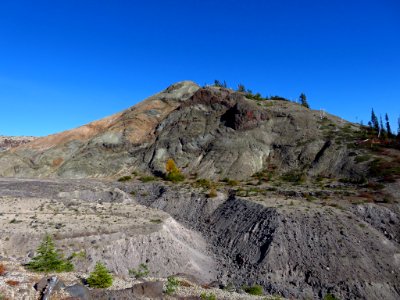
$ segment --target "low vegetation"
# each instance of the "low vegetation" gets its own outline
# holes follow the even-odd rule
[[[52,238],[49,234],[46,234],[42,242],[37,250],[37,254],[26,266],[26,268],[32,271],[37,272],[71,272],[74,268],[71,262],[62,258],[64,257],[56,250],[54,242]]]
[[[215,294],[211,293],[207,294],[208,293],[202,293],[200,296],[201,299],[204,300],[217,300],[217,298]]]
[[[117,180],[120,182],[124,182],[132,180],[132,176],[124,176],[122,177],[121,177]]]
[[[156,180],[157,178],[153,176],[141,176],[139,179],[140,181],[145,183],[147,182],[151,182]]]
[[[180,182],[184,180],[185,178],[183,174],[182,174],[180,170],[176,165],[173,159],[168,159],[168,160],[166,163],[166,172],[165,179],[172,182]]]
[[[264,292],[263,287],[259,285],[254,285],[252,286],[244,286],[243,289],[246,293],[251,294],[249,295],[260,296],[264,294]]]
[[[95,288],[107,288],[112,286],[113,282],[113,277],[107,269],[104,264],[100,263],[102,262],[97,262],[94,270],[87,279],[87,282],[90,287]]]
[[[177,289],[179,285],[179,282],[177,278],[173,276],[169,276],[167,280],[165,293],[168,295],[172,295]]]
[[[137,269],[130,269],[129,271],[129,275],[134,277],[137,279],[143,278],[149,275],[150,272],[147,265],[142,263],[142,264],[139,265]]]
[[[0,276],[4,276],[6,272],[6,267],[4,265],[0,263]]]

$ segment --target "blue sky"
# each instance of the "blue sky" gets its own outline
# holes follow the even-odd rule
[[[201,84],[212,83],[214,79],[226,80],[231,87],[236,87],[238,83],[264,95],[281,95],[293,100],[302,92],[306,93],[311,106],[317,109],[322,108],[347,120],[368,122],[372,106],[378,114],[390,113],[392,128],[397,128],[397,119],[400,115],[400,2],[396,0],[337,1],[333,0],[305,1],[286,0],[242,1],[177,0],[167,1],[79,0],[39,1],[2,0],[0,6],[0,135],[45,135],[76,127],[122,110],[165,88],[174,82],[189,79]]]

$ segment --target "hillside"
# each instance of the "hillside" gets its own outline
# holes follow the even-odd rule
[[[347,139],[349,135],[358,131],[358,126],[331,115],[321,116],[320,112],[307,109],[295,103],[277,100],[265,101],[257,101],[246,99],[244,94],[221,88],[211,87],[201,88],[192,82],[181,82],[127,110],[112,116],[75,129],[35,140],[0,155],[0,175],[18,177],[108,178],[135,171],[143,173],[161,174],[165,172],[164,165],[167,158],[172,158],[186,175],[195,174],[199,177],[216,179],[220,178],[245,179],[258,172],[268,169],[272,169],[280,174],[291,172],[319,176],[347,177],[360,178],[365,172],[364,165],[354,163],[354,159],[358,152],[350,149]]]
[[[189,80],[172,85],[165,90],[122,112],[75,129],[35,140],[0,153],[0,204],[0,257],[9,265],[23,265],[30,260],[44,234],[49,233],[55,237],[57,246],[75,264],[76,272],[68,276],[68,282],[82,284],[82,279],[98,261],[103,261],[121,283],[133,285],[128,271],[144,263],[150,268],[149,280],[177,275],[189,278],[203,287],[225,288],[219,299],[233,299],[239,296],[228,291],[243,293],[243,285],[260,285],[272,299],[400,299],[400,152],[394,145],[371,138],[366,128],[331,115],[308,109],[296,103],[282,100],[254,100],[241,93],[221,87],[200,87]],[[118,293],[119,284],[103,293]],[[184,178],[168,177],[171,170]],[[199,292],[191,291],[192,299],[199,299]],[[7,293],[16,292],[9,286]],[[0,275],[0,293],[3,282]]]

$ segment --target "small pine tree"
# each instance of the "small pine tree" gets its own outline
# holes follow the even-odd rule
[[[216,87],[220,87],[227,88],[227,84],[225,80],[222,82],[218,80],[214,80],[214,86]]]
[[[386,131],[389,138],[392,138],[393,136],[389,120],[388,114],[386,112],[385,116],[386,126]]]
[[[113,282],[113,277],[107,269],[101,262],[97,262],[94,270],[87,279],[87,282],[90,287],[97,288],[107,288],[112,286]]]
[[[238,84],[238,86],[237,91],[240,92],[244,93],[246,90],[245,86],[242,84]]]
[[[397,134],[397,138],[400,138],[400,116],[398,119],[398,127]]]
[[[374,129],[378,134],[380,129],[378,119],[375,113],[374,114],[374,110],[372,108],[371,117],[371,121],[372,129]]]
[[[307,108],[310,108],[309,104],[308,104],[306,95],[303,93],[301,93],[299,97],[301,105]]]
[[[381,138],[385,138],[386,137],[386,133],[384,125],[383,124],[382,117],[380,114],[380,127],[379,125],[380,131],[380,136]]]
[[[52,238],[49,234],[46,234],[42,242],[38,248],[37,251],[38,254],[32,260],[32,261],[27,264],[27,269],[37,272],[69,272],[73,270],[73,265],[68,261],[63,259],[62,255],[58,253],[58,252],[55,248],[54,242]]]

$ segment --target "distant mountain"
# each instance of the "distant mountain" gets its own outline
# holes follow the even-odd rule
[[[201,87],[191,81],[185,81],[174,84],[163,91],[120,113],[75,129],[37,139],[1,154],[0,159],[0,175],[22,177],[54,177],[75,178],[98,177],[115,177],[135,171],[145,173],[161,174],[165,172],[165,162],[171,157],[184,173],[206,178],[222,179],[226,177],[234,179],[244,179],[264,170],[277,174],[288,174],[312,176],[361,178],[365,172],[365,165],[355,163],[354,158],[357,154],[349,145],[360,130],[359,126],[348,122],[337,117],[306,108],[296,103],[280,100],[258,101],[246,98],[246,94],[220,87]]]

